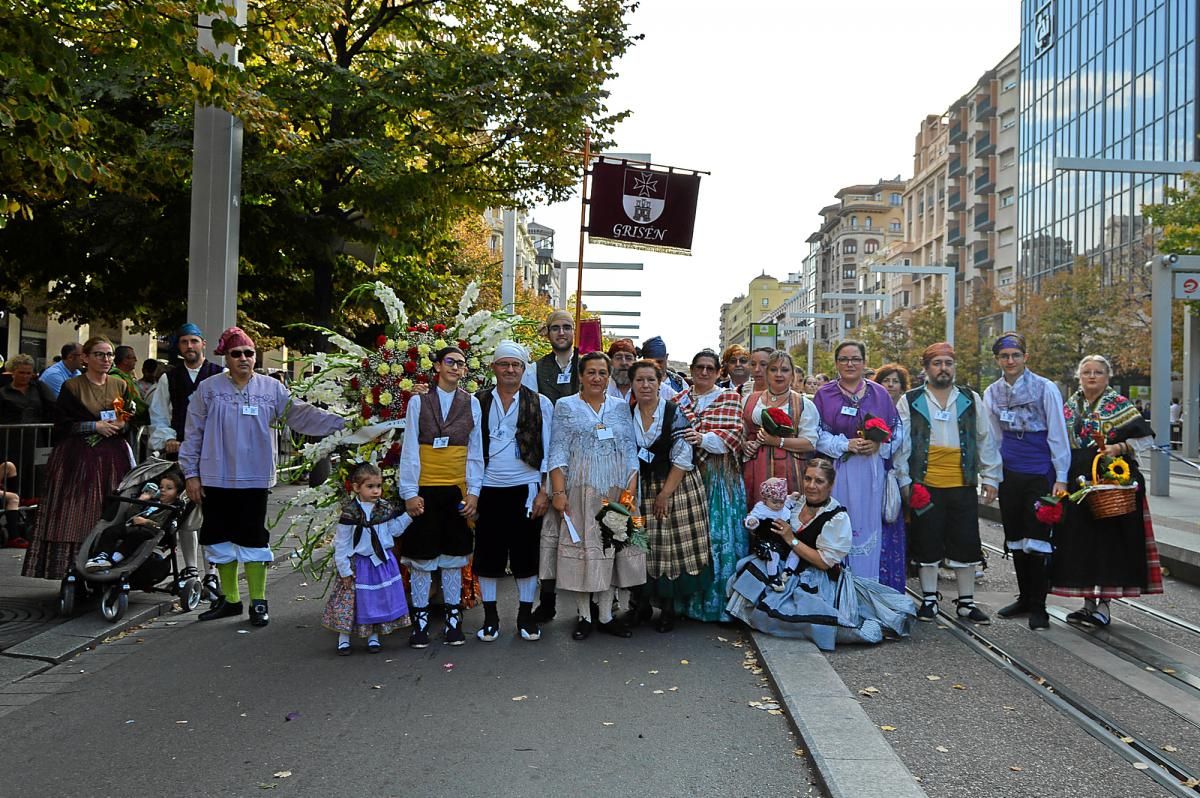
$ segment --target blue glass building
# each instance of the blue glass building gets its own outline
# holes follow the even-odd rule
[[[1142,274],[1142,266],[1153,251],[1152,232],[1142,216],[1142,205],[1162,201],[1162,187],[1178,179],[1147,174],[1053,171],[1054,157],[1114,158],[1173,161],[1200,160],[1197,137],[1197,10],[1200,0],[1023,0],[1021,11],[1021,106],[1018,168],[1019,291],[1036,291],[1041,279],[1083,257],[1103,264],[1109,282],[1123,282]]]

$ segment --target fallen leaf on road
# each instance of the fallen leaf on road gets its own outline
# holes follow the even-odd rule
[[[1023,771],[1023,768],[1019,766],[1010,766],[1009,768],[1010,770],[1015,772],[1019,772]]]
[[[717,636],[717,640],[721,642],[728,642],[727,638],[721,636]]]
[[[880,692],[878,688],[874,687],[869,687],[858,690],[858,694],[867,697],[873,697]]]
[[[805,749],[800,748],[796,748],[793,752],[794,756],[801,757],[805,756],[806,752]]]
[[[939,745],[934,749],[937,751],[943,753],[948,753],[949,749],[944,746]]]
[[[649,670],[648,673],[654,675],[652,674],[657,674],[660,672],[657,670]]]
[[[275,789],[278,785],[274,783],[259,783],[258,786],[261,789],[266,790]]]
[[[239,630],[238,629],[237,634],[250,634],[249,630]],[[272,788],[275,785],[271,785]],[[137,641],[140,642],[142,641]]]
[[[1010,706],[1006,705],[1002,705],[1002,709],[1006,711],[1015,711],[1015,707]]]
[[[748,706],[752,707],[757,708],[761,707],[761,702],[757,701],[749,701]]]
[[[377,690],[382,689],[383,686],[379,684],[375,684],[377,685],[373,685],[371,689],[375,689]]]
[[[518,695],[520,696],[515,696],[510,700],[515,701],[522,701],[527,699],[529,697],[526,695]]]
[[[967,689],[965,685],[956,683],[952,685],[952,689],[961,690],[965,690]]]
[[[895,731],[896,727],[889,725],[881,725],[880,728],[883,731]]]
[[[1167,752],[1176,752],[1180,749],[1172,745],[1166,745],[1161,749]]]
[[[779,709],[770,709],[769,711],[768,709],[768,714],[773,715],[782,715],[783,711]]]
[[[1185,781],[1181,782],[1182,786],[1190,788],[1194,788],[1200,786],[1200,779],[1194,778],[1190,778]]]
[[[285,716],[285,721],[292,721],[298,719],[301,713],[293,711],[294,712],[288,712]],[[242,713],[242,716],[245,717],[247,713]]]
[[[179,724],[186,724],[189,722],[186,720],[178,720],[174,723]]]
[[[1142,762],[1136,762],[1132,764],[1134,768],[1140,770],[1145,770],[1149,768],[1149,764]]]
[[[124,723],[127,725],[135,723],[135,721],[131,719],[132,720],[128,720]]]
[[[662,694],[665,692],[664,691],[660,689],[657,689],[653,691],[653,694]]]
[[[1120,738],[1121,742],[1129,744],[1134,742],[1134,738],[1130,736],[1125,736]]]
[[[273,776],[278,779],[282,779],[290,777],[293,773],[289,770],[274,772]]]
[[[669,692],[670,691],[674,692],[679,690],[680,689],[676,686],[673,686],[669,688]]]
[[[442,667],[445,671],[449,672],[455,667],[453,662],[445,662]]]
[[[1154,667],[1150,666],[1145,666],[1145,670],[1150,671],[1154,671],[1158,670]]]
[[[681,665],[688,665],[690,664],[688,660],[687,659],[683,659],[679,661]]]
[[[943,677],[936,675],[926,675],[926,679],[932,682],[936,681],[940,681]]]
[[[1171,674],[1175,674],[1176,670],[1172,668],[1163,668],[1162,671],[1164,673]]]

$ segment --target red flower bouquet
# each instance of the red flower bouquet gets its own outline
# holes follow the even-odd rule
[[[892,437],[892,430],[883,419],[867,413],[865,417],[863,425],[860,431],[860,436],[875,443],[882,444],[890,442]]]
[[[1060,502],[1051,503],[1047,502],[1039,501],[1035,503],[1035,514],[1037,519],[1040,523],[1052,526],[1060,522],[1063,516],[1063,508]]]
[[[909,503],[910,509],[918,515],[922,514],[932,507],[932,498],[927,488],[923,485],[919,483],[913,483]]]
[[[769,435],[780,437],[796,437],[794,424],[789,414],[781,408],[774,407],[764,409],[761,419],[761,428]]]

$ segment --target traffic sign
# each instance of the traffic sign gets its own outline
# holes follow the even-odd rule
[[[1174,287],[1174,298],[1185,300],[1200,300],[1200,273],[1190,272],[1177,272],[1174,276],[1175,280]]]

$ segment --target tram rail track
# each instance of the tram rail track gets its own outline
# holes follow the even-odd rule
[[[980,632],[978,628],[939,608],[940,627],[1003,670],[1085,731],[1148,776],[1173,795],[1194,797],[1200,793],[1200,771],[1195,771],[1157,748],[1155,744],[1133,733],[1117,720],[1077,694],[1057,683],[1031,663],[1007,650]],[[920,595],[909,587],[908,593],[919,600]]]

